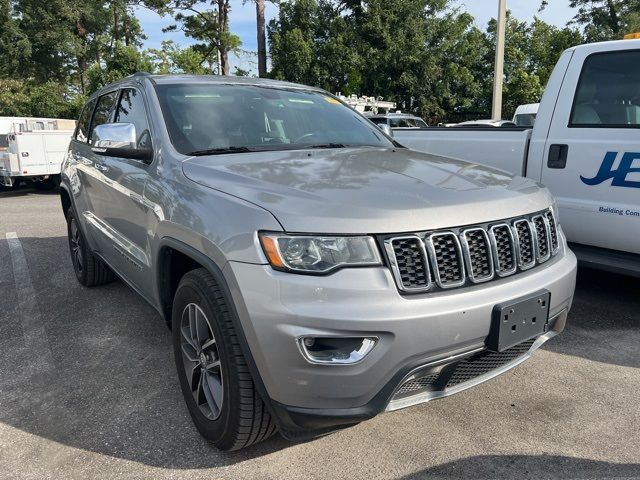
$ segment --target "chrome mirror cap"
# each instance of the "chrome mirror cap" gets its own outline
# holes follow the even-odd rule
[[[99,148],[123,148],[136,149],[137,145],[137,138],[135,125],[131,123],[109,123],[96,126],[93,131],[92,136],[94,140],[93,146]]]

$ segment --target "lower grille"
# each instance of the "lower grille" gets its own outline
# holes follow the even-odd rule
[[[423,376],[409,380],[402,385],[395,393],[394,398],[404,397],[424,391],[443,391],[474,379],[499,368],[523,356],[529,351],[536,339],[531,339],[502,352],[497,352],[486,350],[453,364],[446,366],[436,373],[427,373]]]
[[[473,379],[479,376],[501,367],[527,353],[536,339],[532,339],[515,346],[503,352],[484,351],[458,363],[445,388],[449,388]]]

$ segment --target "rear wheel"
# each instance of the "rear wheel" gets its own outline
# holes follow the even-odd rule
[[[67,214],[68,240],[71,257],[75,274],[79,282],[84,286],[89,287],[104,284],[114,280],[115,276],[111,269],[99,258],[95,256],[86,242],[72,209],[70,208]]]
[[[182,279],[175,294],[172,315],[174,355],[180,384],[188,410],[198,431],[221,450],[237,450],[269,438],[276,430],[275,424],[255,387],[231,320],[231,315],[221,290],[210,273],[204,269],[197,269],[186,274]]]

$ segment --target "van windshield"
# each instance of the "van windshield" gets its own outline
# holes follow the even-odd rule
[[[393,142],[366,119],[334,98],[323,92],[243,85],[195,84],[157,84],[156,89],[170,137],[174,146],[180,153],[191,155],[310,148],[335,148],[357,146],[393,147]]]

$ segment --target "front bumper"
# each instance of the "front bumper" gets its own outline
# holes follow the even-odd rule
[[[554,259],[535,269],[489,283],[461,289],[410,296],[400,296],[390,271],[383,267],[342,270],[325,277],[297,275],[274,271],[270,266],[229,262],[224,271],[249,348],[280,429],[290,439],[310,430],[318,433],[370,418],[383,411],[403,407],[390,401],[394,393],[416,369],[450,360],[456,361],[484,349],[494,306],[505,301],[534,293],[544,288],[551,292],[550,318],[551,330],[531,347],[530,353],[562,329],[573,298],[576,270],[576,257],[565,247]],[[360,362],[352,365],[314,365],[307,362],[300,353],[296,339],[302,336],[376,336],[379,344]],[[422,398],[419,403],[436,397]]]

